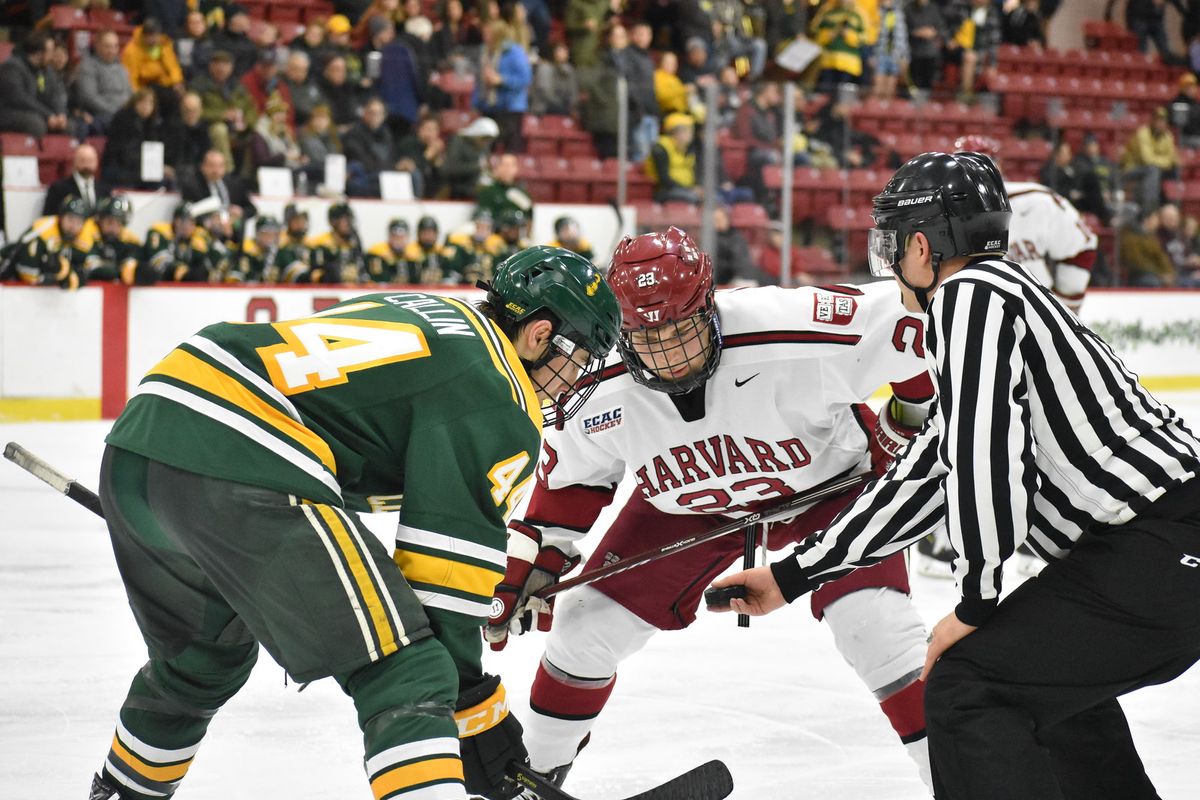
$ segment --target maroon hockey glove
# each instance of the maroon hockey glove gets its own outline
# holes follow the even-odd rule
[[[541,546],[541,534],[537,529],[518,522],[510,523],[507,566],[505,576],[494,592],[489,620],[483,632],[493,651],[505,648],[509,634],[521,635],[535,628],[542,631],[549,631],[552,623],[553,598],[547,601],[533,596],[535,592],[557,583],[560,577],[575,567],[581,559],[577,556],[571,557],[554,546]]]
[[[455,719],[458,726],[461,756],[466,788],[469,793],[494,800],[510,800],[521,793],[521,787],[506,777],[505,768],[510,761],[527,762],[528,754],[522,740],[523,728],[509,710],[505,691],[498,676],[484,675],[482,682],[460,693],[456,706]]]
[[[898,420],[894,411],[896,400],[892,398],[878,416],[870,447],[874,471],[878,475],[882,475],[905,449],[913,437],[917,435],[920,429],[906,425]]]

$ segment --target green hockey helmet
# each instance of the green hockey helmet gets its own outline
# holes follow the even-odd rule
[[[344,202],[338,202],[330,206],[327,213],[328,222],[332,224],[337,220],[347,218],[353,221],[354,217],[353,211],[349,204]]]
[[[177,224],[181,222],[192,223],[195,221],[195,215],[192,204],[187,202],[181,202],[175,208],[173,212],[172,219],[173,224]]]
[[[101,199],[96,208],[95,215],[98,219],[108,217],[118,219],[122,225],[127,225],[132,213],[132,206],[128,199],[123,196],[117,195]]]
[[[506,208],[500,212],[496,220],[496,224],[498,228],[513,227],[523,227],[526,221],[526,215],[520,209],[510,208]]]
[[[279,232],[282,228],[281,222],[275,216],[264,214],[260,214],[255,219],[255,232]]]
[[[546,409],[545,424],[559,427],[574,414],[599,383],[598,374],[607,355],[616,343],[621,323],[621,312],[615,297],[598,269],[588,260],[564,248],[538,245],[521,250],[495,267],[491,284],[479,283],[488,293],[488,302],[498,316],[501,327],[510,333],[520,323],[540,312],[548,312],[554,327],[550,346],[543,358],[526,366],[532,371],[545,365],[556,355],[564,356],[582,367],[577,379],[567,382],[571,387],[553,400],[552,407]],[[580,348],[588,355],[584,365],[575,357]]]

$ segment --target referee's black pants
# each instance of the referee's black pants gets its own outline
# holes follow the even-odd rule
[[[1138,800],[1159,797],[1143,768],[1117,697],[1142,687],[1171,681],[1200,659],[1200,480],[1175,489],[1129,523],[1083,534],[1066,559],[1049,564],[1040,575],[1014,590],[984,625],[951,648],[932,670],[926,692],[927,731],[936,797],[940,800]]]

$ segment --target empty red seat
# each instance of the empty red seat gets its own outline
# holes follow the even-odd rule
[[[436,84],[440,89],[450,96],[455,107],[462,110],[469,110],[471,106],[471,101],[475,83],[472,75],[462,75],[455,71],[449,70],[435,74]]]
[[[270,21],[275,23],[284,22],[302,22],[302,9],[292,5],[276,4],[268,5],[268,17]]]
[[[60,162],[51,160],[38,160],[39,182],[43,185],[48,185],[58,180],[60,176]]]
[[[65,30],[90,29],[94,26],[83,9],[65,5],[53,5],[48,10],[47,15],[52,28]]]
[[[39,155],[40,149],[36,138],[25,134],[15,133],[0,133],[0,151],[5,155]]]
[[[827,279],[843,275],[847,273],[826,248],[814,246],[806,247],[793,247],[792,274],[804,273],[818,280]]]
[[[440,112],[440,117],[441,127],[443,134],[447,135],[455,133],[468,125],[474,116],[471,112],[454,109],[445,109]]]
[[[756,203],[738,203],[732,207],[730,218],[731,226],[741,231],[749,243],[754,245],[765,241],[770,220],[763,206]]]
[[[77,139],[61,134],[48,134],[42,137],[40,144],[40,154],[48,159],[71,160],[79,143]]]

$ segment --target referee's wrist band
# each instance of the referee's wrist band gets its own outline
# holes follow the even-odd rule
[[[785,600],[790,603],[799,597],[816,589],[820,585],[811,581],[805,574],[796,557],[790,557],[769,565],[774,578]]]
[[[998,599],[963,598],[955,609],[955,615],[962,623],[975,627],[979,627],[990,617],[997,607]]]

